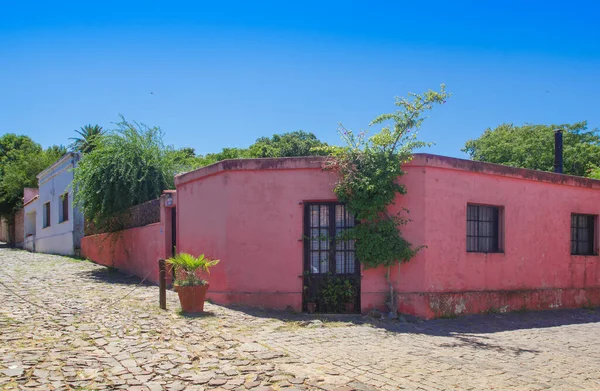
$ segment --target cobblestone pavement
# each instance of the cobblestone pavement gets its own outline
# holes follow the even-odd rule
[[[321,317],[319,321],[305,315],[233,309],[207,304],[208,315],[196,318],[184,317],[177,312],[178,301],[174,292],[168,292],[168,312],[158,309],[158,288],[144,285],[135,288],[138,281],[89,262],[62,257],[0,248],[0,389],[53,389],[204,390],[333,390],[340,391],[359,390],[600,390],[600,310],[573,310],[478,316],[414,323],[375,320],[358,316]],[[30,302],[26,302],[9,291],[7,287]]]

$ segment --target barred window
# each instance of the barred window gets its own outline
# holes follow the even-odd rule
[[[61,223],[69,220],[68,197],[68,193],[64,193],[64,194],[60,196],[59,211],[59,222]]]
[[[571,214],[571,255],[593,255],[596,253],[595,248],[595,229],[596,215],[575,214]]]
[[[347,210],[345,205],[336,203],[308,203],[306,207],[306,229],[307,243],[308,268],[311,274],[356,274],[359,270],[355,254],[354,240],[342,240],[339,235],[344,231],[355,226],[355,219]]]
[[[51,217],[50,202],[46,202],[48,203],[43,204],[43,228],[49,227],[51,224]]]
[[[467,252],[477,252],[490,253],[501,252],[500,239],[500,207],[471,204],[467,204]]]

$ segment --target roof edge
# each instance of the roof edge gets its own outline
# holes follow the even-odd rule
[[[23,208],[24,207],[32,203],[36,200],[39,199],[39,195],[34,196],[32,199],[31,199],[23,204]]]
[[[516,167],[458,158],[444,156],[425,153],[418,153],[413,155],[413,160],[408,164],[414,166],[421,166],[435,167],[473,172],[492,175],[545,182],[566,185],[600,189],[600,180],[570,175]]]
[[[74,157],[72,156],[78,155],[78,153],[70,151],[66,153],[47,168],[40,172],[36,177],[38,180],[42,177],[46,175],[46,174],[54,169],[69,158]]]
[[[271,158],[232,159],[228,159],[188,172],[176,175],[175,182],[176,186],[193,181],[225,171],[267,170],[283,170],[314,169],[321,168],[323,164],[329,158],[320,156],[310,156],[306,157],[293,157]]]
[[[426,153],[415,153],[411,162],[407,163],[408,167],[426,166],[508,177],[566,185],[600,189],[600,180],[523,168],[445,156]],[[175,185],[177,186],[225,171],[279,170],[316,169],[321,169],[329,157],[315,156],[307,157],[265,158],[239,159],[228,159],[185,173],[175,175]]]

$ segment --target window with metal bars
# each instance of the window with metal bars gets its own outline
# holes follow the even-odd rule
[[[69,220],[68,197],[68,193],[64,193],[64,194],[60,196],[59,211],[59,222],[61,223]]]
[[[595,235],[596,215],[575,214],[571,214],[571,255],[596,255],[595,245],[596,245]]]
[[[43,228],[49,227],[51,224],[51,217],[50,202],[46,202],[48,203],[43,204]]]
[[[337,203],[308,203],[306,207],[306,227],[305,234],[307,238],[306,242],[307,260],[307,269],[312,274],[354,274],[359,271],[355,254],[354,240],[343,240],[339,238],[339,234],[355,225],[355,219],[347,210],[345,205]]]
[[[501,252],[500,231],[500,207],[471,204],[467,204],[467,252],[475,252],[492,253]]]

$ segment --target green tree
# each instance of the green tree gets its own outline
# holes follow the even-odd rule
[[[227,159],[254,158],[283,157],[308,156],[323,156],[330,155],[333,148],[327,144],[320,141],[314,134],[300,130],[293,132],[280,134],[276,134],[270,137],[264,137],[258,138],[254,144],[247,148],[223,148],[220,152],[207,154],[196,158],[194,162],[194,168],[206,166]]]
[[[51,165],[65,153],[66,149],[62,146],[53,146],[43,151],[40,145],[27,142],[26,147],[19,150],[12,150],[8,159],[2,165],[2,174],[0,178],[0,215],[10,216],[15,212],[22,207],[23,188],[27,187],[38,187],[37,175]]]
[[[32,152],[42,152],[42,147],[33,141],[30,137],[23,135],[17,135],[13,133],[9,133],[0,137],[0,176],[4,170],[5,165],[11,161],[14,161],[21,153]]]
[[[239,148],[223,148],[220,152],[203,155],[197,157],[194,163],[194,168],[207,166],[223,160],[230,159],[234,159],[247,158],[251,157],[249,154],[247,149]]]
[[[320,141],[313,133],[308,133],[300,130],[293,132],[273,135],[271,138],[267,137],[261,137],[252,145],[248,149],[250,157],[264,158],[269,157],[287,157],[304,156],[325,155],[328,153],[322,148],[328,145]]]
[[[92,151],[97,143],[104,133],[104,131],[102,127],[98,125],[93,125],[89,124],[82,127],[78,130],[74,131],[81,137],[73,137],[69,139],[74,141],[71,145],[71,149],[76,152],[87,153]]]
[[[552,125],[542,125],[528,124],[521,126],[516,126],[512,124],[503,124],[493,129],[487,129],[479,138],[467,141],[464,150],[473,160],[546,171],[553,171],[554,163],[554,129],[563,129],[564,158],[564,173],[579,176],[587,176],[590,168],[600,166],[600,136],[597,129],[588,130],[587,121],[572,124]]]
[[[83,212],[87,220],[92,222],[97,229],[113,230],[116,217],[130,207],[159,197],[165,189],[174,189],[174,175],[186,168],[180,159],[181,154],[163,142],[163,134],[159,127],[149,127],[140,123],[126,121],[121,115],[121,122],[117,123],[117,128],[96,140],[95,147],[92,151],[84,155],[74,175],[75,203]]]
[[[347,145],[338,150],[325,166],[337,174],[338,178],[334,191],[339,200],[343,202],[360,223],[342,233],[340,237],[356,241],[356,256],[366,268],[383,266],[388,268],[387,275],[390,292],[387,303],[392,313],[396,311],[396,299],[394,289],[390,279],[390,267],[401,262],[408,262],[421,247],[415,247],[402,237],[400,228],[409,221],[401,214],[392,214],[389,210],[398,195],[407,193],[404,185],[397,181],[404,173],[401,165],[411,160],[413,150],[429,145],[417,139],[417,132],[426,117],[424,114],[438,104],[443,104],[449,96],[443,83],[439,92],[431,90],[421,94],[410,93],[407,97],[397,98],[395,104],[398,109],[394,112],[380,115],[373,120],[370,125],[385,125],[376,133],[368,138],[364,132],[355,133],[342,127],[341,134]]]

